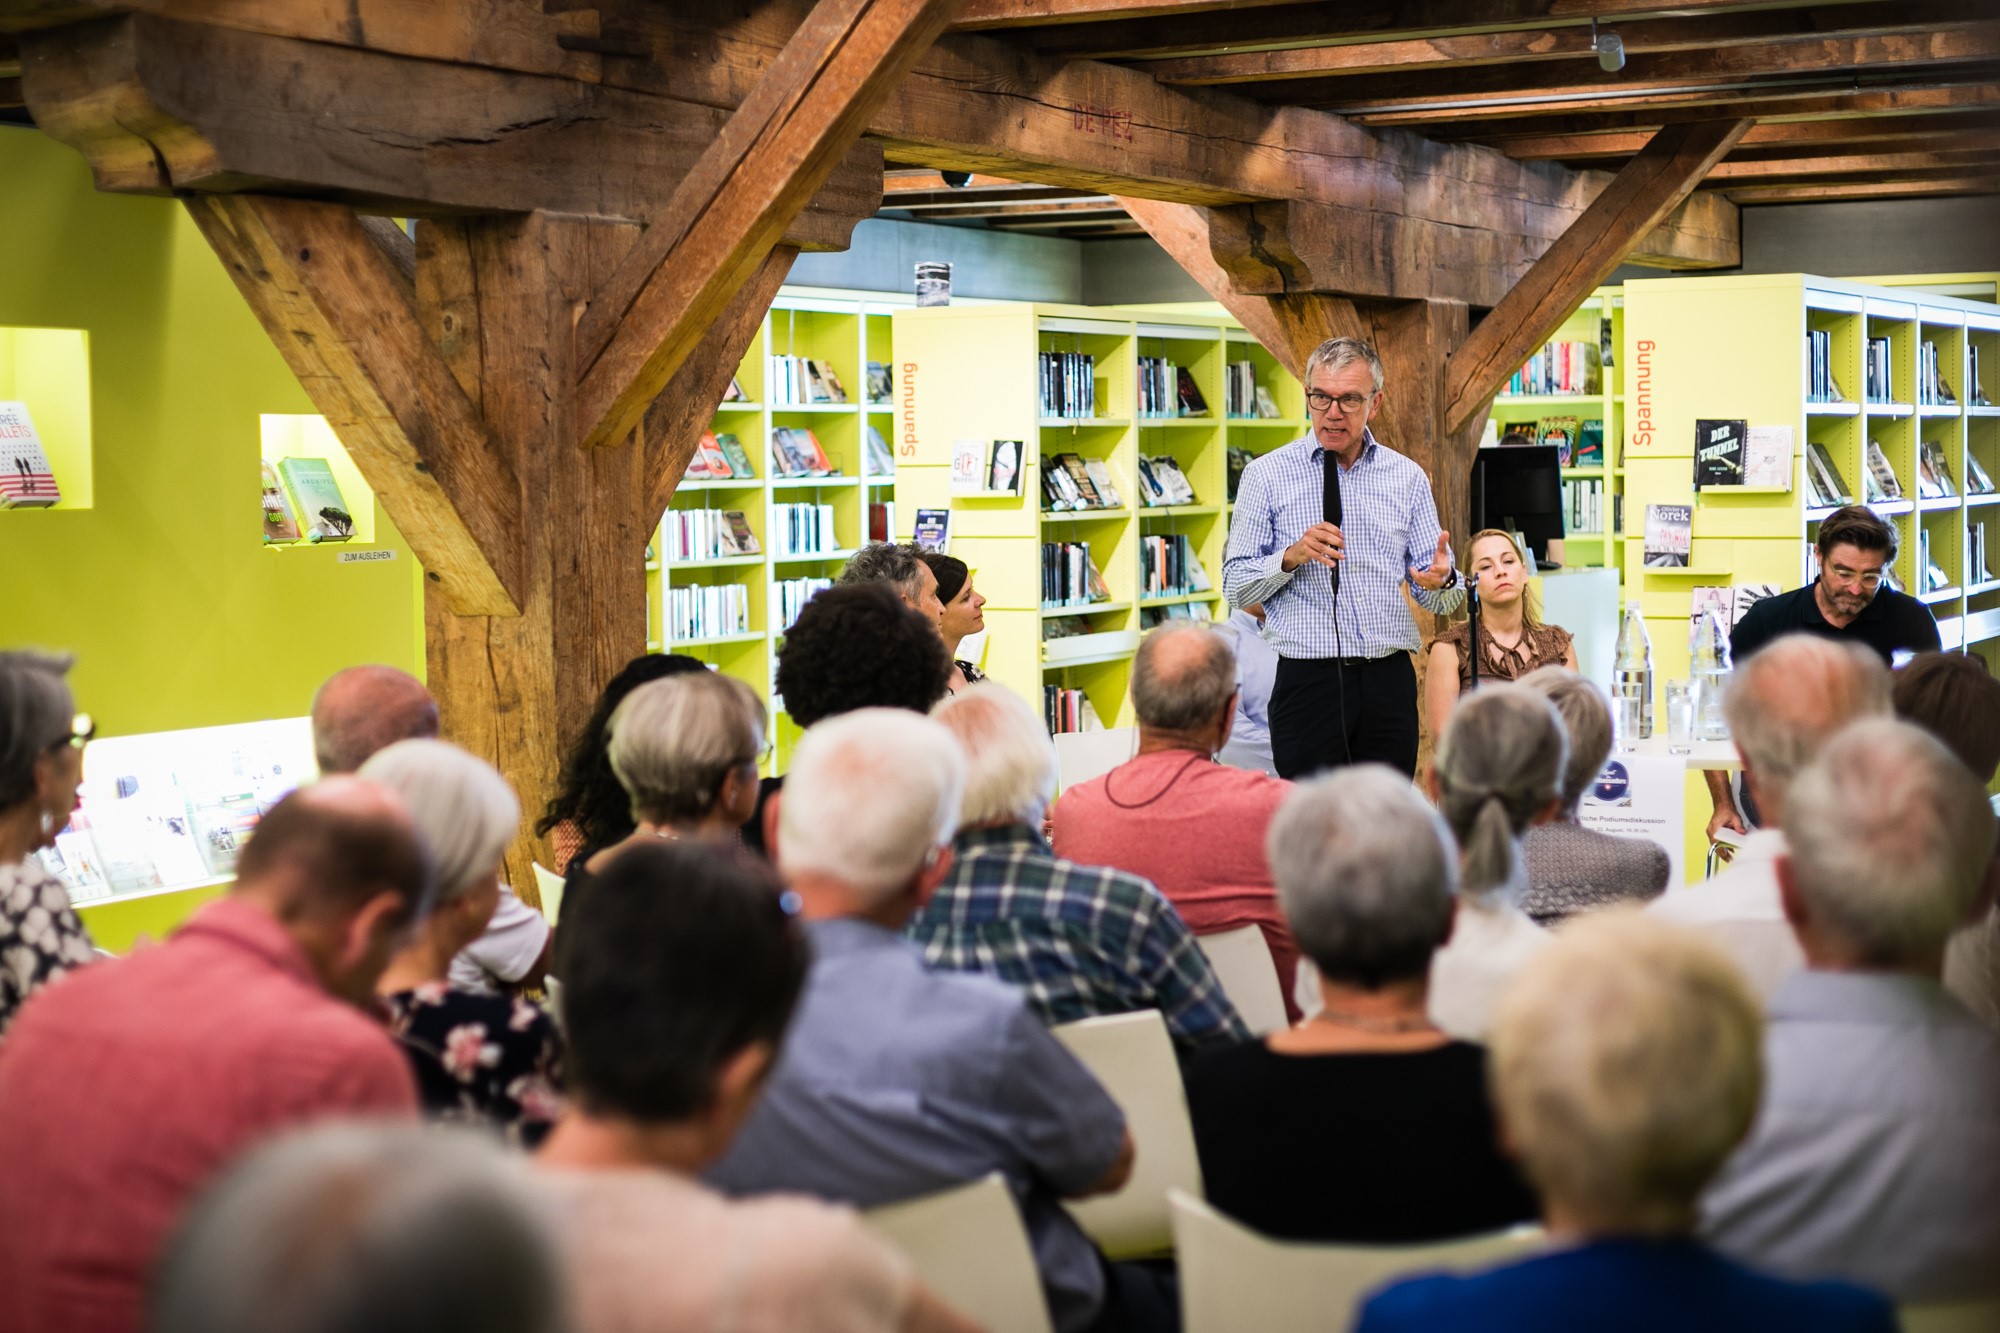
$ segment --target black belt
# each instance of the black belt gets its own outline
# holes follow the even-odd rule
[[[1359,668],[1382,662],[1407,653],[1407,650],[1393,650],[1378,657],[1362,657],[1358,656],[1344,657],[1309,658],[1294,659],[1281,657],[1281,661],[1291,661],[1306,664],[1331,664],[1346,668]]]

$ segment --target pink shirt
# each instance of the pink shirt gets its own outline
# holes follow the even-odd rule
[[[1289,1017],[1300,1017],[1292,992],[1299,952],[1278,905],[1264,846],[1268,825],[1293,784],[1259,773],[1219,764],[1188,750],[1168,750],[1138,756],[1101,777],[1065,789],[1054,809],[1053,846],[1057,856],[1085,864],[1108,866],[1146,877],[1172,902],[1195,935],[1212,935],[1255,923],[1262,930],[1274,958]]]
[[[380,1025],[321,990],[300,950],[272,916],[247,902],[228,897],[206,907],[168,942],[130,957],[89,967],[35,994],[0,1043],[0,1333],[134,1333],[143,1323],[144,1284],[189,1200],[242,1151],[290,1126],[339,1115],[415,1115],[417,1100],[408,1064]]]

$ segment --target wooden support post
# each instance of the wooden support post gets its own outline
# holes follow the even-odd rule
[[[1590,292],[1604,281],[1647,235],[1684,200],[1755,123],[1745,120],[1671,125],[1660,130],[1534,264],[1451,356],[1444,387],[1446,425],[1456,431],[1484,414],[1496,392],[1526,357],[1548,340]]]

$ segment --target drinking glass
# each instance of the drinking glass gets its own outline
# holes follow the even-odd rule
[[[1644,700],[1632,695],[1618,695],[1613,698],[1614,708],[1613,720],[1615,749],[1620,752],[1631,752],[1637,748],[1637,742],[1643,738]]]
[[[1671,754],[1686,754],[1691,752],[1696,720],[1696,697],[1694,682],[1687,680],[1671,680],[1665,683],[1665,703],[1667,715],[1668,749]]]

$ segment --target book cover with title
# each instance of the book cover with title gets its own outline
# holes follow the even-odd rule
[[[1649,504],[1646,508],[1643,555],[1643,565],[1656,568],[1685,568],[1690,566],[1692,514],[1692,505]]]
[[[324,459],[312,457],[289,457],[280,461],[278,469],[290,493],[296,513],[303,525],[305,539],[311,543],[350,540],[354,535],[354,521],[329,464]]]
[[[0,401],[0,508],[51,507],[60,501],[61,493],[25,403],[18,401]]]
[[[1698,419],[1695,424],[1694,486],[1697,491],[1706,487],[1740,486],[1745,484],[1746,454],[1749,433],[1747,420]]]

